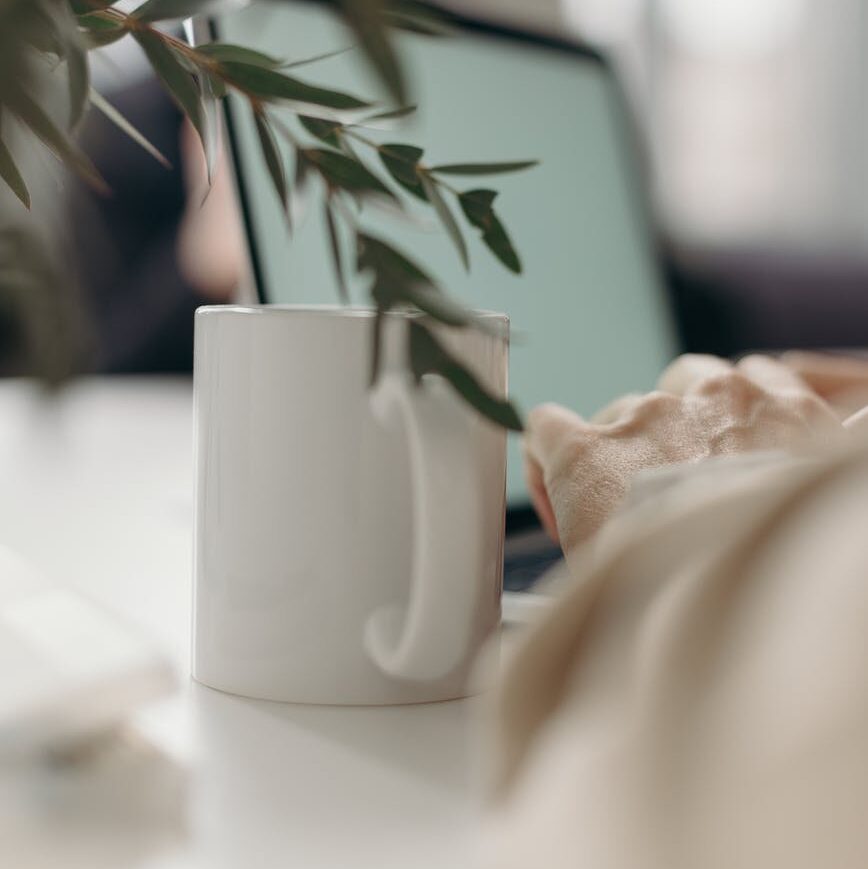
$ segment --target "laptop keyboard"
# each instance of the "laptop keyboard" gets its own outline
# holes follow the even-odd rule
[[[538,579],[563,558],[561,548],[553,543],[543,531],[536,529],[508,536],[504,553],[504,573],[503,586],[505,591],[525,592],[532,589]]]

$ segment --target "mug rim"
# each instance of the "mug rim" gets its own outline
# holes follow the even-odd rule
[[[230,303],[198,306],[195,312],[196,317],[208,315],[226,314],[263,316],[269,314],[275,314],[336,317],[344,317],[354,319],[372,319],[376,313],[376,308],[354,305],[326,304],[299,304],[263,303],[254,305]],[[481,309],[470,309],[470,313],[480,319],[494,319],[509,323],[509,317],[506,313]],[[405,318],[424,316],[421,312],[396,309],[387,312],[387,316]]]

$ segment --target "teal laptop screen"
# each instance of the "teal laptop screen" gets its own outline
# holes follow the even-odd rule
[[[429,163],[539,159],[537,168],[492,178],[450,178],[457,188],[492,187],[498,190],[497,209],[522,260],[522,275],[507,272],[468,227],[470,270],[465,271],[449,239],[424,204],[408,203],[409,216],[384,213],[366,204],[358,222],[388,239],[422,264],[443,288],[471,306],[506,312],[511,320],[510,394],[524,411],[543,401],[559,401],[587,417],[621,393],[648,390],[677,349],[670,312],[655,258],[647,210],[619,92],[607,66],[587,54],[500,32],[461,28],[453,37],[433,39],[404,33],[397,38],[418,111],[386,130],[360,131],[379,141],[424,145]],[[262,299],[277,303],[334,303],[338,298],[320,196],[313,194],[291,236],[266,170],[249,107],[238,98],[230,104],[230,129]],[[334,18],[311,3],[260,3],[214,20],[215,36],[291,60],[309,57],[351,44],[349,35]],[[382,94],[358,52],[351,50],[292,72],[311,81],[363,96]],[[527,502],[518,437],[510,436],[508,494],[511,506]],[[361,283],[350,286],[354,303],[367,304],[366,287]],[[313,142],[286,112],[284,118],[298,137]],[[292,178],[291,148],[284,154]],[[369,166],[383,176],[382,167],[372,160]]]

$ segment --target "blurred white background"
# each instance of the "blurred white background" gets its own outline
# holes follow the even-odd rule
[[[589,40],[609,45],[620,60],[653,153],[656,198],[666,232],[682,244],[706,248],[770,248],[816,253],[862,253],[868,251],[868,69],[865,58],[868,43],[868,12],[862,0],[563,0],[563,10],[573,30]]]

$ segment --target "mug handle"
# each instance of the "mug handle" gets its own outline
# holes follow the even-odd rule
[[[408,444],[413,508],[413,543],[409,598],[405,606],[394,602],[377,608],[367,619],[364,634],[365,650],[382,671],[394,678],[432,680],[448,675],[468,654],[481,587],[485,581],[482,559],[483,509],[478,464],[474,458],[469,414],[442,378],[427,377],[424,387],[414,385],[408,373],[386,372],[371,395],[372,411],[383,424],[400,424]]]

